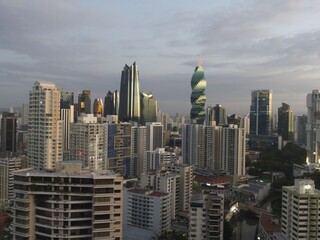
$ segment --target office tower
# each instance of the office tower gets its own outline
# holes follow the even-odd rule
[[[60,117],[62,121],[62,138],[63,158],[64,160],[68,160],[69,159],[70,141],[71,128],[71,124],[74,123],[74,105],[69,105],[69,108],[61,108],[60,113]]]
[[[103,103],[102,99],[98,98],[94,100],[93,108],[93,112],[95,117],[102,117],[103,111],[102,113],[103,109]]]
[[[223,191],[218,191],[216,192],[211,192],[208,194],[193,195],[191,200],[190,207],[189,235],[188,239],[193,240],[203,239],[218,240],[223,240],[223,232],[224,210],[224,195]]]
[[[175,162],[169,164],[165,164],[162,166],[165,170],[169,171],[174,174],[176,174],[180,176],[179,195],[179,211],[183,212],[184,211],[189,211],[190,205],[190,201],[192,193],[193,170],[191,165],[184,164],[179,161],[175,161]]]
[[[122,240],[122,199],[123,189],[122,184],[123,180],[122,177],[108,171],[96,172],[91,172],[81,169],[81,163],[73,162],[61,162],[56,164],[56,172],[37,171],[28,169],[15,172],[14,179],[15,188],[14,189],[13,216],[12,229],[13,239],[115,239]]]
[[[306,129],[306,125],[308,121],[308,119],[307,115],[303,115],[301,116],[297,116],[296,119],[295,124],[296,122],[296,143],[301,146],[306,146],[307,142]]]
[[[221,168],[220,170],[224,172],[228,175],[245,175],[245,154],[246,140],[245,131],[243,128],[239,128],[235,125],[229,125],[229,127],[222,127],[222,155]]]
[[[213,167],[215,160],[216,162],[215,155],[215,127],[209,126],[204,126],[197,124],[186,124],[188,125],[183,125],[182,130],[182,152],[183,162],[191,165],[198,169],[202,169],[207,168],[212,165]]]
[[[22,107],[21,118],[21,125],[28,125],[29,111],[29,104],[27,103],[23,103]]]
[[[146,173],[147,172],[146,151],[146,127],[144,126],[132,126],[132,132],[131,136],[132,142],[131,150],[132,158],[132,171],[133,171],[131,175],[139,178],[142,173]]]
[[[233,114],[227,117],[227,119],[228,125],[232,124],[233,125],[237,125],[239,129],[240,128],[244,128],[244,120],[241,116],[236,114]]]
[[[131,189],[124,191],[123,220],[123,239],[129,240],[142,239],[151,239],[157,235],[170,229],[171,225],[171,195],[168,193],[150,190],[136,189]]]
[[[157,115],[157,121],[162,123],[163,127],[163,131],[167,131],[169,129],[167,128],[170,121],[170,116],[167,114],[163,112],[161,112],[159,111]]]
[[[158,109],[157,104],[157,100],[152,97],[154,96],[150,93],[148,93],[140,92],[140,98],[141,104],[140,102],[141,110],[141,117],[140,121],[142,125],[145,125],[147,121],[148,122],[156,122],[157,120],[157,115]]]
[[[206,110],[205,119],[205,125],[210,126],[214,126],[216,124],[215,119],[214,112],[214,108],[211,106],[207,106]]]
[[[313,90],[312,93],[307,94],[308,121],[307,119],[307,123],[306,125],[307,141],[307,163],[319,163],[319,161],[320,155],[319,157],[320,149],[320,98],[320,94],[319,90]]]
[[[62,122],[60,119],[60,91],[54,83],[36,81],[32,89],[29,94],[29,112],[28,135],[28,159],[30,167],[33,167],[37,169],[43,169],[54,170],[56,162],[63,160],[62,145]]]
[[[111,115],[117,115],[118,117],[119,111],[119,93],[116,89],[113,93],[109,91],[108,92],[105,98],[104,107],[104,116]]]
[[[203,70],[202,66],[197,66],[195,69],[194,73],[191,80],[191,86],[192,90],[191,99],[192,108],[191,109],[190,116],[192,123],[203,124],[205,119],[205,115],[204,106],[206,102],[206,98],[205,94],[204,94],[207,82],[206,81]]]
[[[70,109],[70,106],[73,105],[74,105],[74,93],[72,92],[67,92],[63,91],[61,92],[60,107],[62,109]]]
[[[87,114],[91,114],[91,91],[89,90],[83,90],[81,94],[78,95],[78,116],[79,116],[83,113]]]
[[[70,160],[75,161],[73,160],[82,162],[83,166],[88,168],[92,171],[107,169],[106,164],[104,160],[105,154],[105,124],[97,123],[97,118],[92,116],[94,114],[82,114],[82,116],[78,118],[78,122],[71,124],[71,137],[70,156]]]
[[[221,126],[226,125],[227,123],[226,111],[225,108],[222,107],[222,105],[218,104],[217,103],[213,109],[214,111],[214,118],[216,122],[216,125]]]
[[[148,151],[152,151],[156,149],[157,148],[163,148],[163,127],[162,123],[158,122],[151,122],[153,123],[148,123],[146,124],[147,130],[146,135],[147,133],[146,150]]]
[[[0,157],[0,202],[2,202],[15,199],[14,198],[13,189],[14,188],[13,177],[14,171],[15,171],[21,168],[21,158],[19,158],[12,156],[13,157],[10,156],[6,157]]]
[[[160,170],[158,171],[141,174],[140,183],[140,187],[144,189],[151,189],[157,191],[169,193],[171,196],[171,219],[175,219],[178,215],[179,211],[180,183],[180,175],[164,170]]]
[[[268,89],[269,90],[255,90],[251,92],[251,96],[250,117],[250,134],[252,135],[263,136],[267,136],[271,135],[272,127],[272,90]]]
[[[167,152],[164,148],[157,148],[153,151],[147,151],[147,171],[154,170],[158,170],[160,169],[162,165],[166,164],[170,164],[170,163],[175,161],[176,157],[175,153],[171,152]]]
[[[293,112],[290,108],[290,105],[286,104],[287,103],[282,103],[282,106],[278,108],[278,135],[282,136],[282,140],[287,141],[293,141],[294,139],[294,116]]]
[[[119,110],[119,120],[123,122],[134,121],[138,122],[140,119],[140,100],[139,79],[139,75],[138,68],[135,62],[130,66],[126,65],[124,66],[121,77],[120,93]]]
[[[108,169],[121,174],[127,178],[132,173],[131,150],[132,145],[131,141],[132,125],[129,123],[109,123],[105,125],[105,158],[107,162],[106,167]]]
[[[17,141],[16,137],[17,133],[17,118],[14,113],[4,112],[2,113],[1,124],[1,152],[16,152],[17,148]]]
[[[320,191],[315,188],[314,181],[310,179],[295,179],[294,186],[283,186],[282,191],[282,203],[281,226],[281,232],[285,235],[285,239],[297,240],[306,239],[320,239],[320,216],[319,218],[320,207],[319,203],[320,199]]]

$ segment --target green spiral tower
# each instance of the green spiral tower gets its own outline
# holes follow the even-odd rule
[[[205,90],[206,86],[206,79],[205,79],[203,70],[202,66],[197,66],[195,69],[194,73],[191,80],[191,89],[192,87],[191,102],[192,106],[190,114],[191,121],[192,123],[203,124],[205,119],[205,113],[204,106],[206,102]]]

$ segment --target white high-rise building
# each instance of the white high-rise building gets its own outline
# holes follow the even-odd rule
[[[307,123],[306,126],[307,138],[307,163],[320,163],[320,94],[319,90],[313,90],[312,93],[307,94],[308,121],[307,119]]]
[[[160,169],[161,165],[166,164],[168,164],[172,162],[176,159],[176,157],[175,153],[165,151],[165,149],[163,148],[158,148],[153,151],[147,151],[147,163],[146,165],[147,171],[152,170],[156,170]]]
[[[320,191],[315,188],[314,181],[309,179],[295,179],[294,186],[284,186],[282,190],[282,204],[281,225],[282,233],[285,235],[286,239],[297,240],[309,240],[313,239],[315,240],[320,238]]]
[[[146,144],[146,150],[148,151],[152,151],[156,149],[157,148],[163,148],[163,126],[161,122],[150,122],[146,123],[147,130],[146,135],[147,139]]]
[[[71,128],[71,124],[74,123],[74,106],[70,104],[70,108],[66,109],[61,109],[61,119],[63,122],[63,141],[62,145],[63,147],[64,159],[68,159],[69,152],[70,148],[70,142]],[[67,156],[67,157],[64,156],[68,155]]]
[[[180,183],[180,175],[164,170],[159,170],[161,171],[154,172],[150,172],[145,174],[141,174],[140,182],[140,186],[143,190],[147,188],[162,192],[166,192],[171,194],[171,218],[174,219],[177,217],[179,211]]]
[[[105,124],[97,123],[97,118],[92,116],[94,114],[83,114],[78,119],[78,123],[71,123],[71,134],[70,161],[81,161],[84,167],[88,167],[92,171],[107,169],[106,164],[104,160],[105,154]]]
[[[107,239],[122,240],[122,218],[123,178],[109,171],[92,172],[81,169],[82,162],[72,162],[62,161],[56,163],[56,172],[51,172],[29,169],[21,170],[14,173],[14,194],[12,230],[13,238],[16,240],[21,239],[25,240],[32,239],[63,239],[67,240],[76,239],[88,239],[103,240]]]
[[[171,172],[171,173],[176,174],[180,176],[179,197],[179,211],[188,211],[190,207],[190,201],[192,193],[192,187],[193,171],[192,166],[185,164],[179,163],[181,162],[175,161],[177,162],[163,165],[164,169]]]
[[[63,160],[62,141],[63,138],[62,133],[62,120],[60,120],[60,95],[61,93],[54,83],[35,81],[33,88],[29,93],[29,109],[28,132],[28,160],[30,166],[39,169],[46,169],[51,170],[55,169],[55,162]]]
[[[224,194],[221,190],[219,191],[215,191],[205,195],[201,194],[192,196],[190,207],[189,235],[189,240],[207,239],[214,240],[223,240],[223,232],[224,210]]]
[[[229,125],[229,127],[222,127],[222,154],[221,169],[219,169],[229,175],[245,175],[245,142],[246,136],[244,128],[238,128],[237,125]]]
[[[124,192],[123,219],[123,239],[130,240],[151,239],[162,232],[169,230],[171,225],[171,195],[168,193],[150,190],[136,189],[129,189]]]

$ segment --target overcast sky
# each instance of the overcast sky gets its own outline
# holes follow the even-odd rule
[[[251,90],[262,89],[273,89],[273,113],[284,102],[288,103],[298,115],[306,112],[306,94],[320,87],[320,26],[319,21],[320,1],[294,0],[243,1],[183,0],[166,1],[134,0],[101,1],[59,0],[0,0],[0,107],[19,106],[28,101],[28,92],[37,80],[54,82],[64,90],[73,91],[76,95],[84,89],[91,89],[94,98],[104,98],[108,90],[119,90],[121,73],[124,65],[137,62],[140,75],[140,90],[153,93],[159,104],[159,109],[172,114],[176,112],[187,114],[190,112],[191,79],[195,66],[202,61],[207,81],[207,105],[223,104],[229,114],[235,113],[242,114],[249,112]]]

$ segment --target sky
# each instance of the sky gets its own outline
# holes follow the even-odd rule
[[[207,105],[223,104],[228,114],[236,113],[243,115],[249,112],[251,94],[251,90],[266,89],[273,89],[273,109],[274,115],[282,102],[288,103],[296,114],[306,113],[306,95],[320,87],[320,27],[319,23],[320,1],[304,0],[245,0],[241,1],[183,0],[168,1],[132,0],[103,1],[59,0],[0,0],[0,108],[19,106],[28,102],[28,93],[35,81],[50,81],[66,91],[73,91],[76,96],[84,89],[92,90],[92,98],[104,98],[108,91],[120,90],[121,72],[125,64],[137,63],[140,77],[140,91],[151,92],[158,101],[159,109],[170,114],[179,113],[190,114],[191,77],[196,66],[201,62],[204,69],[207,85],[205,93],[207,97]]]

